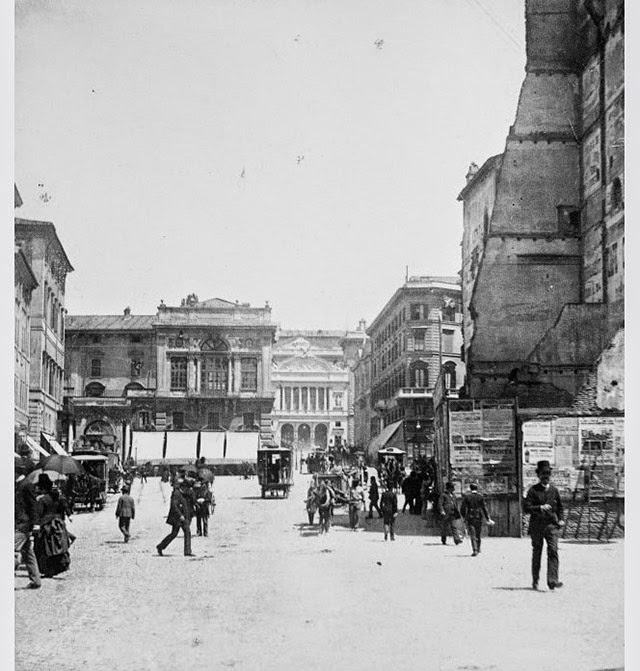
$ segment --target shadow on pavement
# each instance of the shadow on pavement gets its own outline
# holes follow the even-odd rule
[[[545,590],[533,590],[530,586],[528,587],[515,587],[499,586],[493,588],[494,590],[509,591],[517,591],[540,592]]]

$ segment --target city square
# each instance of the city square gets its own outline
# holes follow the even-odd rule
[[[14,7],[14,145],[4,153],[12,159],[14,282],[14,644],[11,650],[17,671],[94,669],[158,671],[175,668],[310,669],[355,665],[359,668],[617,671],[630,666],[636,643],[625,623],[633,609],[627,491],[626,353],[625,118],[632,115],[626,83],[624,0],[428,0],[312,1],[16,0]]]

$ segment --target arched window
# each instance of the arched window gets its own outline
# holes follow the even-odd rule
[[[448,390],[455,389],[457,385],[456,370],[456,366],[455,362],[451,361],[447,361],[443,366],[443,370],[445,377],[445,385]]]
[[[127,384],[126,384],[124,388],[124,395],[126,396],[131,391],[137,391],[142,390],[144,389],[143,385],[137,382],[132,382]]]
[[[104,394],[105,386],[98,382],[92,382],[85,386],[85,396],[90,397],[102,397]]]
[[[201,389],[205,391],[227,392],[229,377],[229,360],[228,356],[229,348],[226,342],[220,338],[210,338],[201,345],[201,350],[204,354],[201,360]]]

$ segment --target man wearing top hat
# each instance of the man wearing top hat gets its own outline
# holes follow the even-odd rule
[[[563,583],[558,580],[559,565],[558,550],[558,530],[563,524],[563,508],[559,492],[550,482],[551,468],[549,461],[543,460],[537,462],[536,472],[540,481],[528,490],[524,503],[524,512],[530,514],[530,519],[528,532],[532,541],[532,589],[538,589],[542,550],[545,540],[547,545],[547,583],[550,590],[562,587]]]

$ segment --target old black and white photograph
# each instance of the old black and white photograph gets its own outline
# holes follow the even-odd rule
[[[625,5],[623,0],[15,0],[7,10],[8,124],[6,195],[13,203],[14,326],[5,320],[14,343],[13,390],[6,386],[14,405],[14,579],[5,621],[6,667],[21,671],[164,671],[190,669],[253,671],[392,671],[616,671],[638,667],[630,619],[629,540],[625,534],[625,349]]]

